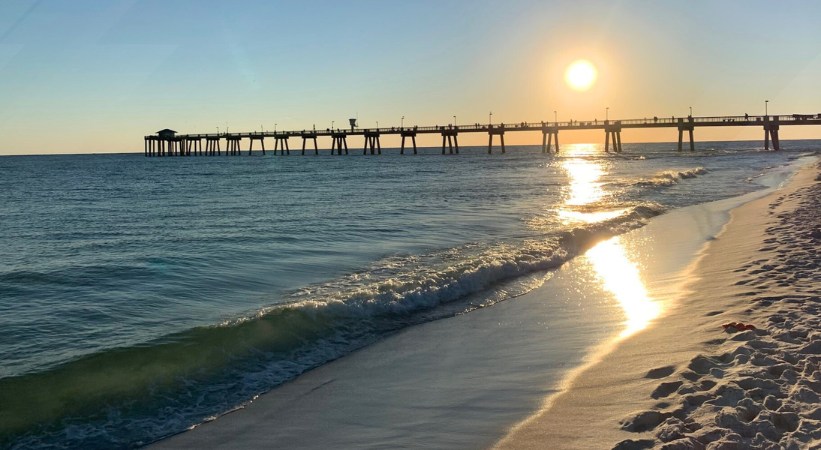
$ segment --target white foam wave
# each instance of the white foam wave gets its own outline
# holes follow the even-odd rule
[[[660,172],[651,177],[637,181],[635,184],[639,186],[671,186],[678,183],[680,181],[686,179],[694,178],[700,175],[706,174],[709,171],[703,167],[694,168],[682,170],[668,170]]]

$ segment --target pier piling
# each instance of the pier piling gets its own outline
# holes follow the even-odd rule
[[[506,152],[504,140],[504,136],[505,132],[504,124],[500,124],[499,126],[495,128],[491,125],[488,126],[488,133],[489,137],[488,146],[488,154],[492,153],[493,136],[496,135],[500,136],[501,151],[503,155]]]
[[[305,155],[306,140],[311,139],[313,140],[313,144],[315,151],[315,155],[318,155],[318,152],[317,137],[316,133],[307,133],[303,132],[301,135],[303,140],[302,143],[302,155]]]
[[[765,150],[769,150],[770,139],[772,139],[773,149],[776,151],[780,150],[780,145],[778,133],[779,133],[779,123],[777,115],[771,121],[769,116],[765,116],[764,120],[765,142]]]
[[[694,128],[699,127],[732,127],[745,126],[764,127],[764,147],[769,151],[771,142],[774,150],[780,150],[780,126],[821,125],[821,114],[803,114],[750,116],[746,114],[742,116],[662,117],[612,121],[580,121],[572,120],[565,122],[522,122],[506,127],[504,123],[482,125],[478,123],[466,125],[395,127],[371,129],[359,129],[354,124],[348,132],[337,129],[290,131],[269,133],[259,131],[244,133],[191,134],[177,135],[175,130],[165,129],[144,137],[144,157],[221,155],[220,140],[226,140],[226,155],[240,155],[240,140],[249,138],[248,154],[253,154],[254,141],[259,139],[264,156],[266,152],[264,141],[265,137],[275,137],[274,154],[279,149],[281,154],[290,154],[288,138],[294,136],[302,136],[302,154],[305,155],[306,140],[313,139],[315,155],[319,155],[317,138],[327,136],[332,138],[331,154],[348,154],[347,136],[365,136],[364,153],[381,154],[381,134],[401,136],[400,154],[404,154],[407,138],[411,138],[415,154],[417,154],[416,134],[440,134],[442,138],[442,154],[460,154],[458,138],[459,133],[488,133],[488,154],[492,154],[494,136],[499,136],[502,154],[506,152],[504,136],[507,132],[542,132],[541,153],[551,153],[555,144],[555,152],[559,152],[558,131],[593,130],[605,130],[604,152],[623,152],[621,136],[622,129],[676,128],[678,132],[677,151],[683,151],[684,131],[688,134],[690,152],[695,150]],[[202,138],[206,139],[206,147],[203,153]]]
[[[412,140],[413,148],[413,152],[415,156],[417,154],[416,135],[416,131],[411,131],[401,130],[401,145],[400,154],[404,156],[405,142],[406,137],[410,137]]]

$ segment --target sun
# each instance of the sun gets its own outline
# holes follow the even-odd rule
[[[597,71],[595,67],[591,62],[581,59],[583,60],[577,60],[568,66],[565,72],[565,82],[573,89],[579,91],[585,91],[591,88],[595,82],[597,77]]]

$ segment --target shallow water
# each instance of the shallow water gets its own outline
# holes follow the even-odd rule
[[[542,155],[533,147],[511,148],[506,155],[486,155],[482,148],[464,149],[460,156],[386,154],[380,157],[280,156],[228,158],[144,158],[140,155],[0,157],[3,192],[0,273],[0,444],[38,445],[59,442],[68,446],[127,447],[150,441],[227,410],[299,374],[407,326],[474,310],[524,293],[538,285],[545,274],[601,237],[630,229],[671,208],[733,196],[761,188],[757,176],[818,145],[817,141],[786,142],[784,152],[765,152],[747,142],[705,144],[706,151],[677,153],[670,144],[627,144],[623,155],[600,154],[600,146],[565,145],[561,156]]]

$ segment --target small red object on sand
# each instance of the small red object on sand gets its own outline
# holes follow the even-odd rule
[[[752,330],[756,330],[755,326],[751,324],[745,324],[741,322],[730,322],[721,325],[726,331],[730,332],[739,331]],[[731,327],[734,330],[730,330]]]

